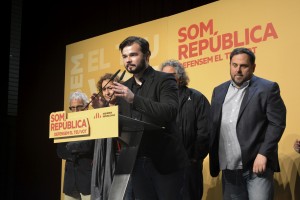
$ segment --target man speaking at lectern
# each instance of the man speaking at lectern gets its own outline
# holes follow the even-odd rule
[[[176,119],[178,104],[178,88],[175,79],[173,75],[154,70],[149,64],[149,60],[151,53],[148,41],[143,38],[134,36],[129,36],[118,46],[121,53],[126,70],[134,75],[123,84],[114,82],[113,90],[118,98],[118,103],[121,114],[136,119],[160,126],[166,128],[158,131],[144,131],[139,148],[134,168],[131,175],[134,192],[136,199],[148,200],[158,199],[173,200],[182,199],[183,168],[188,164],[188,158],[181,142],[180,136],[176,130]]]

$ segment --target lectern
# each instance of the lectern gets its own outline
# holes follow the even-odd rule
[[[117,164],[111,188],[109,194],[108,200],[123,200],[128,183],[130,176],[134,166],[138,150],[143,133],[146,129],[147,131],[151,130],[155,131],[163,129],[163,128],[156,125],[145,122],[127,117],[119,114],[119,135],[118,139],[122,144],[122,148],[120,152],[119,159],[117,162]]]
[[[54,112],[50,114],[49,121],[49,138],[54,138],[55,143],[75,141],[96,139],[103,138],[117,138],[122,145],[122,148],[117,163],[111,188],[109,194],[108,200],[123,200],[130,176],[134,166],[141,139],[144,131],[159,131],[165,128],[159,126],[124,116],[118,114],[118,106],[111,106],[113,107],[108,107],[71,113],[67,113],[64,111]]]

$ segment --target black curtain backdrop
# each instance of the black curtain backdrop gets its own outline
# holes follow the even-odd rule
[[[57,157],[55,144],[49,138],[49,113],[63,110],[64,95],[65,51],[66,45],[117,30],[164,17],[168,16],[213,2],[212,0],[146,0],[116,1],[98,1],[62,1],[58,3],[54,1],[23,1],[22,17],[19,92],[18,116],[16,118],[16,130],[9,133],[16,139],[12,141],[13,145],[5,143],[6,151],[14,153],[9,172],[5,177],[11,185],[6,185],[5,190],[10,192],[5,199],[58,200],[60,196],[61,160]]]

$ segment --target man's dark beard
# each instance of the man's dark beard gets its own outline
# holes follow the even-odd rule
[[[146,67],[147,65],[146,66],[146,61],[147,60],[143,59],[139,66],[137,66],[135,70],[130,71],[126,70],[130,73],[133,74],[138,74],[143,71]]]

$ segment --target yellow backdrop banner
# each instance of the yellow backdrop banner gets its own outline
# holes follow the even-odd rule
[[[107,72],[114,73],[119,69],[123,69],[122,59],[117,46],[128,36],[133,35],[144,37],[149,41],[152,54],[149,63],[156,69],[164,61],[168,59],[178,59],[184,64],[191,81],[189,86],[200,91],[210,100],[213,88],[230,78],[229,71],[229,54],[234,48],[243,46],[252,49],[257,57],[255,74],[279,83],[282,95],[287,108],[287,126],[279,145],[279,156],[281,168],[281,172],[275,174],[275,193],[276,199],[300,199],[299,182],[299,172],[300,157],[292,148],[295,139],[300,139],[298,116],[300,112],[299,99],[299,87],[298,74],[300,74],[300,67],[297,66],[299,54],[300,38],[300,28],[297,23],[300,18],[300,0],[281,1],[263,0],[223,0],[203,6],[178,14],[141,24],[116,31],[67,45],[66,50],[65,93],[65,110],[69,106],[68,97],[71,92],[78,90],[83,91],[89,95],[97,91],[96,84],[100,76]],[[208,157],[204,162],[204,192],[203,199],[221,199],[221,187],[220,176],[212,179],[209,174]],[[131,75],[127,73],[124,79],[128,79]]]

